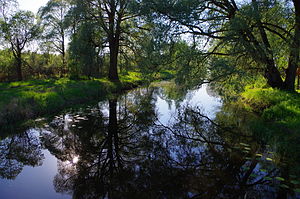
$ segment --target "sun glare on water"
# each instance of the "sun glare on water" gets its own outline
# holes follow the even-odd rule
[[[75,164],[79,161],[79,157],[77,156],[75,156],[72,161],[73,164]]]

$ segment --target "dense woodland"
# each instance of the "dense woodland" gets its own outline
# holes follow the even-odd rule
[[[107,77],[111,81],[119,82],[119,74],[131,71],[141,72],[145,75],[164,70],[175,71],[179,83],[208,82],[219,80],[228,81],[245,77],[262,76],[271,87],[291,91],[295,90],[296,71],[299,64],[300,44],[300,2],[296,0],[249,0],[245,1],[231,0],[90,0],[83,1],[77,0],[49,0],[46,6],[40,8],[36,16],[32,12],[19,10],[15,0],[1,0],[0,11],[1,26],[0,81],[19,81],[37,78],[50,78],[69,77],[74,79]]]

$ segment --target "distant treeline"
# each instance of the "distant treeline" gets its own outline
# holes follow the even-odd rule
[[[73,68],[67,66],[62,70],[62,62],[61,55],[57,54],[49,53],[43,53],[43,54],[35,52],[25,51],[22,56],[22,76],[24,80],[33,79],[58,78],[63,76],[67,76],[72,79],[85,78],[97,78],[106,77],[108,73],[109,61],[109,56],[107,55],[96,57],[95,58],[96,61],[89,65],[85,65],[84,71],[81,67],[77,66],[73,63]],[[10,82],[18,80],[18,76],[16,68],[16,61],[11,50],[9,48],[4,50],[0,50],[0,82]],[[121,64],[119,65],[122,71],[134,70],[133,64],[131,65],[125,60],[121,60]]]

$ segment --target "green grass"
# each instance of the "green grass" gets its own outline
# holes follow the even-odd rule
[[[258,113],[260,117],[248,121],[250,128],[257,137],[265,143],[273,147],[276,152],[281,158],[281,162],[289,165],[290,171],[293,175],[300,176],[300,169],[299,165],[300,159],[299,155],[300,151],[300,93],[298,92],[292,93],[270,88],[255,88],[251,89],[246,89],[246,91],[241,94],[241,101],[244,107],[253,112]]]
[[[242,101],[247,109],[260,114],[265,121],[271,122],[275,124],[296,132],[300,132],[300,93],[292,93],[270,88],[263,89],[259,88],[255,88],[253,89],[246,89],[246,91],[241,94]]]
[[[176,71],[172,70],[161,70],[160,72],[154,75],[154,79],[159,80],[168,80],[174,78],[176,74]]]
[[[58,79],[36,80],[7,83],[0,83],[0,126],[9,125],[21,121],[55,113],[67,108],[80,104],[98,100],[102,100],[106,98],[111,94],[133,88],[143,83],[140,73],[134,72],[129,72],[120,76],[121,83],[115,83],[111,82],[106,79],[82,80],[71,80],[67,78]]]

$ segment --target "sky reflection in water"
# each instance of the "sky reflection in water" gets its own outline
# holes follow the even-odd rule
[[[275,167],[273,154],[269,146],[258,144],[251,134],[245,130],[242,116],[233,121],[231,117],[236,118],[236,112],[231,112],[222,106],[220,99],[211,95],[209,88],[204,87],[181,95],[174,95],[166,89],[153,87],[134,90],[125,95],[102,102],[97,106],[68,113],[55,117],[51,123],[44,126],[33,128],[22,134],[12,136],[1,141],[0,146],[2,154],[0,161],[0,191],[2,199],[37,198],[177,198],[282,198],[296,198],[293,189],[297,188],[297,181],[287,180],[285,167],[279,168]]]

